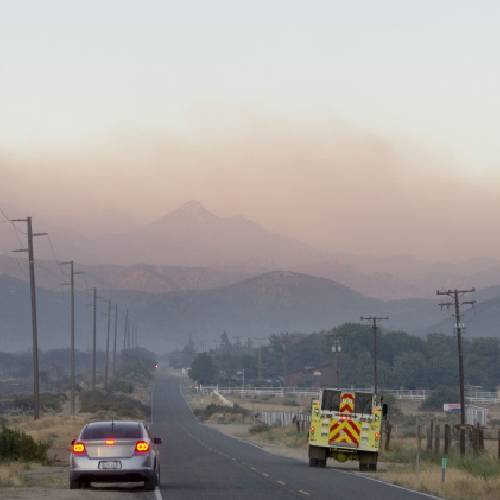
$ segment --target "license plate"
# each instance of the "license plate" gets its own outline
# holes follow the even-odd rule
[[[122,465],[120,461],[102,461],[100,462],[99,463],[99,468],[101,469],[108,470],[112,470],[121,469]]]

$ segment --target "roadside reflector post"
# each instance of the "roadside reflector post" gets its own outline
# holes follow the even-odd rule
[[[441,459],[441,482],[443,483],[445,482],[446,470],[448,461],[448,457],[447,456],[443,456]]]

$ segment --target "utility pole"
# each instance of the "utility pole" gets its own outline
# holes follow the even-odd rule
[[[16,249],[14,252],[28,252],[30,285],[31,303],[32,315],[33,361],[33,376],[34,398],[34,420],[39,419],[40,415],[40,391],[39,368],[38,343],[37,332],[36,288],[35,279],[34,252],[33,237],[46,235],[49,233],[33,233],[32,222],[32,217],[30,215],[25,219],[15,219],[10,222],[27,222],[28,249]]]
[[[70,285],[71,294],[70,305],[70,378],[71,396],[70,401],[71,415],[75,417],[75,304],[74,281],[74,276],[77,274],[83,274],[83,272],[75,272],[74,267],[74,261],[60,262],[61,265],[70,265],[70,283],[61,283],[64,285]]]
[[[435,291],[437,296],[447,296],[451,298],[450,302],[441,303],[438,305],[442,308],[454,308],[455,326],[457,334],[458,351],[459,371],[460,410],[460,422],[461,426],[465,426],[465,392],[464,369],[464,363],[462,337],[462,330],[464,326],[461,321],[461,316],[460,305],[474,305],[477,300],[465,301],[461,301],[461,297],[466,294],[475,292],[475,288],[469,289],[439,290]],[[461,430],[460,435],[460,453],[462,457],[465,453],[465,435]]]
[[[96,354],[97,332],[97,290],[94,286],[93,291],[93,327],[92,362],[92,381],[91,383],[92,391],[96,391]]]
[[[123,347],[123,351],[125,351],[127,346],[127,336],[129,320],[129,313],[127,308],[124,323],[124,328]]]
[[[115,304],[115,311],[114,332],[114,336],[113,355],[112,374],[114,377],[116,370],[116,361],[117,347],[118,325],[118,306],[119,305]]]
[[[107,335],[106,346],[105,369],[105,378],[104,383],[105,391],[107,391],[108,387],[109,365],[109,360],[110,340],[111,318],[111,301],[109,298],[107,301],[108,305],[107,318]]]
[[[368,316],[370,317],[360,317],[360,321],[369,321],[372,323],[372,327],[374,336],[374,393],[377,397],[378,389],[378,381],[377,358],[378,357],[377,350],[377,322],[383,320],[388,320],[390,317],[386,317]]]

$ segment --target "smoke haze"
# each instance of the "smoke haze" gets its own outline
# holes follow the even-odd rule
[[[389,139],[337,123],[307,123],[295,128],[281,120],[247,113],[237,117],[221,114],[208,119],[200,117],[198,128],[194,133],[132,131],[111,134],[98,143],[28,154],[5,149],[0,155],[2,205],[14,216],[30,213],[52,227],[66,227],[92,237],[99,232],[121,232],[154,220],[191,199],[199,200],[216,214],[226,216],[241,214],[277,232],[300,239],[327,251],[387,255],[405,253],[429,259],[456,259],[485,256],[495,257],[500,251],[500,238],[494,224],[500,214],[498,177],[467,175],[454,167],[452,158],[441,156],[419,144]]]

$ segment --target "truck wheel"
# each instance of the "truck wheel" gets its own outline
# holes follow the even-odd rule
[[[373,463],[370,463],[369,466],[369,470],[372,471],[376,471],[377,469],[377,462]]]
[[[325,459],[318,459],[318,466],[321,468],[326,468],[327,460],[327,458],[323,458]]]
[[[312,467],[318,467],[318,459],[314,458],[309,458],[309,466]]]

